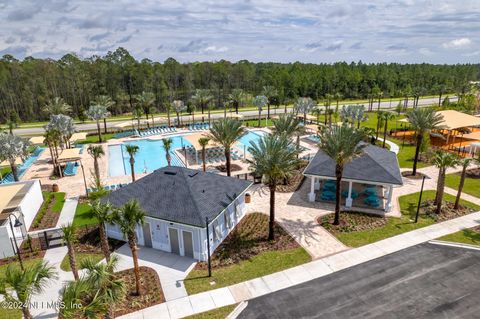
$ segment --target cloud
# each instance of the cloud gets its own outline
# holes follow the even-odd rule
[[[322,47],[322,43],[318,42],[313,42],[305,44],[305,47],[308,49],[317,49],[321,47]]]
[[[356,42],[349,47],[351,49],[359,50],[357,49],[362,49],[363,47],[363,46],[362,42]]]
[[[41,8],[41,5],[37,5],[24,8],[20,8],[12,11],[7,15],[7,20],[10,21],[22,21],[30,19],[34,17],[38,12]]]
[[[332,44],[328,45],[325,49],[327,51],[336,51],[341,49],[343,44],[343,41],[339,40],[338,41],[334,41]]]
[[[468,46],[473,42],[468,38],[458,38],[442,44],[443,47],[448,49],[453,48],[451,49],[456,49],[463,48]]]
[[[97,34],[95,35],[90,37],[89,40],[90,41],[98,41],[103,39],[107,37],[111,34],[110,32],[106,32],[104,33]]]

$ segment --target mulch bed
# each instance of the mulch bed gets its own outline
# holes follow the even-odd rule
[[[433,200],[429,200],[421,204],[423,208],[423,213],[432,218],[436,221],[440,222],[448,220],[466,215],[475,212],[475,210],[461,205],[459,205],[459,208],[455,210],[454,208],[454,203],[450,202],[444,202],[442,206],[442,210],[440,214],[435,214],[436,206]]]
[[[308,161],[302,161],[299,165],[297,169],[292,172],[292,176],[287,182],[285,185],[277,185],[277,192],[283,193],[287,193],[294,192],[300,187],[304,179],[303,171],[308,164]]]
[[[466,175],[468,178],[479,179],[480,177],[480,168],[474,168],[466,171]],[[460,173],[457,175],[461,175]]]
[[[135,277],[133,268],[122,271],[116,273],[116,275],[125,281],[127,292],[126,298],[122,302],[115,304],[115,316],[119,316],[134,312],[166,301],[165,299],[157,272],[151,268],[142,266],[139,267],[140,273],[141,290],[142,292],[141,296],[134,295],[135,289]]]
[[[418,180],[424,178],[422,177],[427,175],[421,173],[417,171],[416,175],[412,175],[413,172],[411,171],[405,171],[401,172],[401,174],[402,176],[410,179]]]
[[[333,225],[334,217],[334,213],[322,216],[317,219],[317,222],[323,227],[332,233],[347,233],[357,231],[363,231],[372,230],[384,227],[389,220],[385,217],[358,212],[340,212],[340,225]]]
[[[56,204],[57,200],[53,193],[50,194],[44,201],[33,221],[30,227],[29,231],[32,231],[44,229],[48,229],[56,226],[61,212],[53,212],[52,207]]]
[[[245,216],[242,220],[220,245],[215,251],[211,258],[212,268],[216,269],[238,263],[244,260],[248,260],[253,257],[263,252],[294,249],[300,247],[298,243],[279,225],[276,222],[274,227],[275,239],[272,241],[268,241],[268,234],[269,216],[261,213],[253,213]],[[208,266],[206,262],[198,262],[194,268],[198,270],[205,270]]]
[[[101,249],[100,237],[99,232],[99,228],[96,224],[95,226],[81,227],[77,228],[77,237],[78,241],[75,245],[75,251],[79,253],[103,253]],[[110,238],[108,239],[110,251],[112,252],[121,247],[126,242]]]
[[[236,164],[231,164],[231,171],[233,172],[237,171],[241,171],[242,169],[242,167],[240,165]],[[226,172],[226,166],[225,164],[221,164],[221,165],[214,166],[215,168],[221,172]]]

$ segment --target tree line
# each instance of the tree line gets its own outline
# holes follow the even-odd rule
[[[122,47],[102,57],[98,56],[82,59],[73,54],[67,54],[58,60],[27,57],[21,61],[10,55],[4,55],[0,60],[0,121],[16,120],[29,121],[48,120],[49,114],[44,111],[46,105],[56,98],[61,98],[72,108],[71,115],[82,118],[89,107],[99,96],[107,96],[114,102],[109,111],[114,115],[131,112],[138,108],[138,96],[146,91],[154,97],[153,106],[160,111],[167,111],[174,100],[182,100],[187,107],[194,104],[192,99],[198,89],[207,90],[211,98],[208,103],[208,108],[238,107],[238,102],[231,98],[241,91],[251,96],[260,94],[267,89],[271,94],[268,98],[272,105],[291,103],[299,97],[309,97],[317,101],[325,99],[369,99],[372,103],[382,97],[397,97],[415,99],[422,95],[439,95],[451,92],[462,94],[469,90],[469,81],[480,80],[480,64],[462,64],[450,65],[382,63],[374,64],[340,62],[332,64],[288,63],[255,63],[244,60],[234,63],[228,61],[181,63],[170,57],[162,63],[145,59],[138,61]]]

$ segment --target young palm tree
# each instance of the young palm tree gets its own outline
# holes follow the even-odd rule
[[[135,172],[134,168],[135,160],[134,158],[136,154],[137,154],[139,150],[139,146],[135,145],[134,145],[129,144],[125,145],[125,148],[130,157],[130,161],[129,159],[131,170],[132,182],[135,182]]]
[[[287,136],[283,135],[278,135],[268,134],[263,137],[256,143],[251,142],[248,149],[253,159],[247,159],[251,169],[258,175],[263,177],[263,182],[269,187],[270,193],[270,201],[269,240],[274,240],[275,203],[275,198],[276,186],[282,181],[289,178],[293,170],[297,167],[298,163],[297,155],[298,153],[295,147]]]
[[[426,108],[416,108],[411,111],[407,113],[407,118],[409,122],[412,127],[416,132],[416,147],[412,175],[416,175],[417,166],[420,149],[423,139],[424,134],[430,131],[430,130],[439,128],[443,120],[443,116],[441,114],[437,114],[434,109]]]
[[[97,131],[98,135],[99,143],[102,143],[102,138],[100,124],[100,120],[101,120],[109,116],[110,116],[110,112],[108,110],[107,105],[101,104],[92,104],[89,108],[87,112],[87,116],[91,118],[92,120],[96,121],[97,127]]]
[[[57,277],[53,266],[49,266],[47,262],[38,262],[28,267],[23,271],[17,266],[11,263],[7,268],[4,276],[0,281],[0,294],[4,296],[5,301],[15,304],[21,305],[21,310],[25,319],[30,319],[34,317],[30,314],[29,304],[31,295],[34,294],[41,293],[47,285],[48,281]]]
[[[213,97],[208,89],[196,89],[195,93],[192,97],[192,100],[195,105],[201,109],[201,112],[203,116],[205,109],[209,103],[213,98]]]
[[[306,123],[306,117],[309,112],[315,107],[315,102],[309,97],[299,97],[295,103],[294,108],[295,106],[296,112],[297,114],[302,113],[303,115],[304,123]],[[328,113],[327,111],[326,114]]]
[[[16,135],[8,134],[4,133],[0,133],[0,162],[4,161],[8,161],[15,181],[19,181],[19,177],[17,167],[17,158],[25,159],[29,154],[28,148],[29,146],[29,142],[24,140],[20,137]]]
[[[459,184],[455,202],[454,207],[454,209],[458,209],[460,200],[464,185],[466,176],[466,172],[468,167],[474,160],[473,158],[464,158],[459,161],[459,163],[462,167],[462,170]]]
[[[203,170],[205,173],[206,169],[206,147],[208,144],[210,140],[210,138],[206,137],[200,137],[198,141],[200,145],[202,148],[202,160]]]
[[[94,161],[94,168],[95,176],[97,180],[100,180],[100,170],[98,161],[105,153],[102,146],[100,145],[90,145],[87,150],[87,151],[92,157]]]
[[[263,95],[267,97],[267,119],[270,119],[270,110],[272,102],[278,95],[278,92],[274,86],[268,85],[267,86],[263,86],[262,91],[262,95]]]
[[[172,106],[175,112],[176,112],[177,118],[177,126],[180,126],[180,113],[184,111],[186,108],[186,107],[183,101],[179,100],[174,100],[172,104]]]
[[[327,127],[319,132],[319,136],[320,140],[319,144],[319,148],[335,161],[336,189],[336,199],[334,225],[338,225],[340,216],[341,184],[344,166],[362,153],[362,150],[367,144],[361,143],[364,138],[363,130],[358,130],[349,126],[345,123],[341,126]]]
[[[245,130],[242,126],[241,122],[235,119],[225,118],[213,123],[208,137],[213,141],[223,146],[225,154],[226,160],[226,164],[227,176],[231,176],[231,147],[245,134]]]
[[[56,97],[55,98],[47,103],[43,108],[43,112],[44,112],[49,115],[67,114],[72,112],[72,107],[65,102],[62,98]]]
[[[317,124],[320,124],[320,117],[322,113],[322,109],[318,108],[320,107],[316,107],[310,112],[317,117]]]
[[[143,91],[142,93],[137,95],[136,98],[138,102],[140,108],[142,109],[146,116],[147,122],[148,123],[149,114],[150,108],[153,104],[155,101],[155,95],[152,93]]]
[[[388,128],[388,121],[392,120],[395,118],[395,114],[391,112],[385,111],[386,112],[382,112],[382,119],[384,126],[384,131],[383,142],[382,147],[385,148],[387,132]]]
[[[173,140],[170,138],[163,138],[162,141],[163,147],[166,153],[166,158],[168,166],[171,166],[171,154],[170,156],[172,146],[173,144]]]
[[[92,259],[88,258],[82,261],[81,266],[85,271],[85,275],[78,281],[69,282],[64,288],[62,292],[62,299],[65,303],[65,308],[61,309],[61,315],[65,318],[100,318],[104,316],[108,318],[114,318],[114,305],[123,300],[126,294],[126,287],[124,281],[115,277],[114,272],[118,264],[118,256],[114,256],[106,263],[97,263]],[[79,303],[82,307],[73,307]]]
[[[106,223],[110,223],[112,220],[112,208],[110,204],[106,203],[96,200],[91,203],[91,214],[97,219],[99,228],[99,233],[102,251],[108,263],[110,259],[110,251],[108,242],[108,238],[106,234],[106,230],[105,229]]]
[[[300,136],[305,133],[305,127],[302,125],[301,120],[296,117],[292,114],[281,114],[278,118],[273,120],[273,127],[272,129],[275,134],[280,135],[284,135],[290,138],[296,136],[296,142],[297,156],[300,152]]]
[[[233,89],[231,93],[229,94],[228,99],[229,103],[234,107],[236,114],[238,114],[239,108],[241,106],[242,106],[246,99],[246,95],[244,91],[241,89]]]
[[[252,104],[258,108],[258,127],[261,127],[261,113],[263,109],[264,106],[267,105],[268,101],[267,97],[263,95],[259,95],[261,96],[257,96],[253,99]]]
[[[60,177],[61,175],[61,170],[60,166],[57,161],[58,157],[58,142],[61,137],[60,136],[60,132],[56,129],[50,129],[45,131],[44,136],[44,141],[43,143],[48,146],[51,158],[54,171],[57,170],[59,174]]]
[[[122,232],[127,240],[131,250],[134,264],[134,269],[136,284],[136,294],[140,295],[141,291],[140,286],[140,277],[138,261],[137,249],[136,227],[144,225],[145,213],[140,206],[137,200],[130,200],[120,209],[115,211],[114,214],[113,220],[119,227]]]
[[[76,229],[70,222],[68,225],[62,226],[63,238],[63,240],[67,246],[70,266],[75,280],[79,280],[79,277],[76,260],[76,256],[74,248],[74,244],[77,242],[76,233]]]
[[[443,196],[444,191],[445,183],[446,172],[447,168],[454,167],[459,164],[459,158],[455,154],[443,151],[436,151],[434,155],[433,162],[434,165],[439,168],[439,173],[437,183],[437,187],[435,200],[436,208],[436,214],[440,214],[441,212]]]
[[[140,129],[140,125],[141,127],[140,120],[143,114],[143,109],[139,107],[137,107],[133,109],[132,114],[133,118],[137,121],[137,127],[139,131]]]
[[[115,102],[111,100],[111,99],[109,96],[105,95],[99,95],[95,100],[94,104],[97,105],[102,105],[107,109],[105,110],[110,111],[111,109],[115,104]],[[108,116],[105,116],[104,118],[103,116],[104,132],[106,135],[107,133],[107,129],[106,118]]]

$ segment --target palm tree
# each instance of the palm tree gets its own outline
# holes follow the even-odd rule
[[[236,114],[238,114],[239,108],[241,106],[243,106],[244,101],[245,103],[246,96],[243,90],[241,89],[233,89],[231,93],[229,94],[228,99],[229,102],[235,109]]]
[[[341,182],[343,175],[344,166],[362,153],[362,150],[367,144],[361,143],[364,138],[363,131],[350,127],[345,123],[340,126],[326,127],[319,132],[319,136],[320,140],[319,144],[319,148],[335,162],[336,188],[336,199],[334,225],[338,225],[340,216],[341,184]]]
[[[229,118],[225,118],[213,123],[208,136],[211,140],[223,146],[225,154],[226,160],[226,164],[227,176],[231,176],[231,155],[230,157],[231,148],[234,144],[236,142],[245,134],[245,130],[242,126],[241,122],[235,119]]]
[[[128,145],[125,145],[126,152],[129,154],[130,158],[129,163],[130,161],[131,170],[132,182],[135,182],[135,172],[134,168],[135,160],[134,158],[136,154],[137,154],[139,150],[139,146],[130,144],[126,144]]]
[[[267,97],[267,119],[270,119],[270,108],[273,101],[278,95],[278,92],[274,86],[268,85],[267,86],[263,86],[262,91],[262,95],[263,95]]]
[[[439,168],[439,173],[437,183],[437,187],[435,200],[436,208],[436,214],[440,214],[441,212],[443,196],[444,191],[445,183],[446,172],[447,168],[454,167],[460,163],[459,159],[455,154],[443,151],[436,151],[434,155],[433,162],[434,165]]]
[[[94,168],[95,176],[96,180],[100,181],[101,177],[100,176],[100,170],[98,161],[105,153],[103,147],[100,145],[90,145],[87,150],[87,151],[92,157],[94,161]]]
[[[384,130],[383,143],[382,147],[385,148],[387,132],[388,128],[388,121],[392,120],[395,118],[395,114],[391,112],[387,111],[383,112],[382,112],[381,116],[384,124]]]
[[[208,144],[210,140],[210,138],[206,137],[202,137],[200,138],[199,138],[198,142],[202,148],[202,160],[203,170],[205,173],[206,169],[206,147]]]
[[[283,135],[267,134],[260,139],[257,143],[251,142],[248,150],[252,156],[252,159],[247,159],[251,169],[259,176],[263,176],[263,182],[269,187],[270,193],[270,208],[269,231],[268,240],[274,240],[275,205],[275,194],[277,185],[282,181],[289,178],[292,172],[298,165],[298,160],[297,158],[298,152],[295,147],[287,136]]]
[[[152,126],[155,127],[155,120],[154,115],[159,112],[157,108],[154,106],[150,106],[148,110],[148,112],[150,115],[152,119]]]
[[[434,109],[426,108],[416,108],[407,113],[407,118],[410,124],[416,133],[416,148],[414,160],[413,167],[412,175],[416,176],[417,164],[421,146],[424,134],[434,129],[438,129],[443,120],[443,116],[441,114],[437,114]]]
[[[110,204],[106,203],[96,200],[91,203],[91,213],[96,219],[98,223],[99,229],[99,233],[102,251],[105,257],[107,262],[110,260],[110,250],[108,242],[108,239],[105,228],[106,227],[106,223],[110,223],[112,220],[112,208]]]
[[[70,222],[68,225],[62,226],[63,238],[63,240],[67,246],[70,266],[75,280],[78,280],[79,278],[75,254],[74,245],[77,241],[76,234],[75,235],[76,230],[75,226],[73,226]]]
[[[4,133],[0,133],[0,162],[4,161],[8,161],[15,181],[19,181],[19,177],[17,167],[17,158],[24,159],[28,157],[29,153],[28,148],[29,146],[29,142],[24,140],[20,137],[16,135],[8,134]]]
[[[96,263],[93,259],[89,258],[82,261],[81,266],[85,270],[85,274],[80,280],[68,282],[62,291],[62,299],[66,306],[60,310],[62,318],[102,318],[100,317],[114,318],[114,305],[123,300],[126,294],[126,287],[124,281],[115,277],[114,272],[118,265],[118,256],[114,256],[106,263]],[[75,306],[80,304],[81,307]]]
[[[175,100],[172,102],[172,106],[175,112],[176,112],[177,118],[177,126],[180,126],[180,113],[184,111],[186,108],[186,107],[183,101],[179,100]]]
[[[87,116],[91,118],[92,120],[96,121],[97,127],[97,131],[98,135],[99,143],[102,143],[102,138],[100,124],[100,120],[101,120],[111,115],[107,108],[107,105],[101,104],[92,104],[89,108],[87,112]]]
[[[142,226],[144,223],[145,213],[141,207],[136,199],[128,201],[121,209],[115,211],[113,219],[116,225],[118,225],[127,240],[131,250],[134,264],[134,269],[136,284],[136,294],[140,295],[141,292],[140,287],[140,276],[138,262],[137,247],[136,240],[137,242],[136,233],[136,229],[137,225]]]
[[[459,184],[455,202],[454,207],[454,209],[458,209],[460,200],[464,185],[466,176],[466,172],[468,167],[474,160],[473,158],[464,158],[459,161],[459,163],[462,167],[462,170]]]
[[[137,100],[139,105],[138,106],[142,109],[146,116],[147,122],[148,123],[150,108],[153,104],[155,101],[155,96],[152,92],[148,92],[142,91],[142,93],[136,96],[136,100]]]
[[[67,114],[72,112],[72,107],[66,103],[63,99],[64,98],[56,97],[55,98],[47,103],[43,108],[43,112],[49,115]]]
[[[59,139],[60,145],[62,149],[67,146],[69,146],[69,140],[75,131],[75,127],[73,119],[71,117],[61,114],[56,115],[51,115],[50,120],[48,124],[44,126],[45,131],[52,130],[57,130],[60,135]]]
[[[281,114],[278,118],[273,120],[273,126],[272,131],[276,134],[280,135],[284,135],[291,138],[296,135],[296,148],[299,155],[300,152],[300,136],[305,133],[305,127],[302,125],[301,120],[296,117],[292,114]]]
[[[310,112],[317,117],[317,124],[320,124],[320,117],[322,113],[322,110],[318,107],[316,107]]]
[[[44,135],[44,139],[43,143],[48,146],[51,158],[54,171],[58,169],[59,176],[61,176],[61,169],[57,162],[58,155],[58,151],[57,147],[58,145],[58,141],[60,138],[60,132],[56,129],[50,129],[45,131]]]
[[[325,110],[325,115],[324,124],[327,125],[328,116],[326,115],[330,112],[330,108],[331,102],[334,97],[332,94],[326,93],[328,94],[325,94],[324,102]]]
[[[213,97],[208,89],[196,89],[195,93],[192,97],[193,102],[196,106],[200,107],[202,115],[203,115],[205,109],[209,103],[213,98]],[[202,121],[204,121],[203,117],[202,116]]]
[[[257,96],[253,99],[252,104],[258,108],[259,115],[258,116],[258,127],[261,127],[261,113],[263,109],[263,108],[268,102],[268,101],[267,97],[263,95],[258,95],[260,96]]]
[[[47,262],[39,262],[27,267],[24,271],[15,264],[8,265],[4,276],[0,281],[0,294],[4,296],[4,301],[15,304],[21,305],[21,310],[25,319],[29,319],[33,318],[29,309],[31,295],[43,292],[49,280],[54,279],[57,277],[53,266],[49,266]]]
[[[339,101],[342,100],[343,96],[342,93],[338,92],[337,91],[334,95],[334,97],[336,101],[336,108],[338,111],[339,107]]]
[[[111,109],[115,104],[115,102],[111,100],[111,99],[109,96],[105,95],[100,95],[95,99],[94,104],[98,105],[102,105],[107,109],[105,110],[110,111]],[[107,116],[103,117],[104,127],[104,133],[107,134],[107,126],[106,121],[106,117]]]
[[[143,114],[143,109],[139,107],[136,107],[132,112],[132,114],[133,118],[137,121],[137,125],[139,131],[140,129],[140,120]]]
[[[311,98],[307,97],[299,97],[295,103],[294,107],[295,107],[297,115],[299,112],[303,113],[304,123],[306,123],[306,117],[309,112],[315,107],[315,103]]]
[[[166,153],[166,159],[169,167],[170,165],[171,167],[171,156],[170,154],[173,143],[173,140],[170,138],[163,138],[162,141],[163,147]]]

